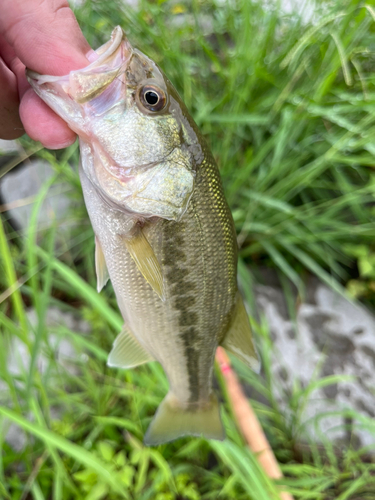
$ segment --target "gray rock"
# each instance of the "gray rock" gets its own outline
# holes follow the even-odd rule
[[[313,0],[282,0],[280,3],[281,13],[287,15],[296,14],[302,17],[305,22],[310,22],[316,13],[316,2]]]
[[[13,423],[10,423],[6,428],[6,434],[5,441],[12,447],[14,451],[18,452],[22,452],[26,445],[27,441],[27,437],[25,432],[20,427]]]
[[[79,375],[79,363],[87,360],[87,353],[77,352],[73,344],[69,340],[55,333],[51,333],[48,337],[48,350],[52,349],[54,353],[54,358],[57,362],[57,365],[50,366],[50,360],[46,352],[45,346],[42,346],[36,362],[38,371],[42,374],[48,373],[48,382],[53,384],[60,368],[74,375]],[[17,338],[13,338],[8,353],[8,373],[14,378],[29,371],[31,358],[28,350],[24,343]],[[90,328],[86,322],[77,318],[73,315],[69,313],[63,312],[53,307],[48,310],[46,317],[46,328],[52,330],[62,324],[71,330],[77,332],[84,334],[89,332]],[[16,451],[22,451],[26,443],[26,438],[25,434],[19,427],[12,423],[9,423],[5,435],[6,442]],[[2,383],[0,387],[0,399],[1,403],[6,405],[10,402],[6,384]],[[37,325],[37,313],[33,310],[29,310],[27,314],[29,320],[32,326]],[[59,419],[61,415],[60,408],[54,408],[54,418]],[[17,386],[23,383],[16,380]]]
[[[375,317],[363,307],[352,303],[322,284],[316,283],[309,288],[307,295],[309,299],[298,308],[295,324],[289,319],[282,290],[278,288],[260,285],[256,286],[256,301],[260,312],[267,320],[273,341],[273,373],[276,383],[276,395],[281,406],[288,416],[291,395],[295,389],[297,380],[301,388],[306,388],[311,383],[332,375],[346,375],[347,379],[316,388],[307,398],[306,405],[301,414],[301,428],[307,437],[319,440],[324,437],[333,442],[369,446],[375,446],[375,424],[370,431],[367,423],[371,428],[371,420],[375,415]],[[366,424],[361,427],[352,414],[353,409],[365,418]],[[333,414],[344,409],[348,410],[346,418]]]
[[[20,230],[26,230],[29,225],[35,203],[42,188],[45,184],[55,173],[48,163],[41,160],[34,160],[13,171],[8,172],[0,181],[0,195],[4,203],[9,215],[15,222]],[[60,225],[60,229],[69,227],[68,218],[68,213],[71,203],[67,193],[70,188],[67,184],[55,182],[49,190],[38,214],[37,226],[38,232],[49,227],[56,222]]]
[[[6,140],[0,139],[0,156],[7,153],[11,153],[21,151],[21,148],[18,142],[14,140]]]

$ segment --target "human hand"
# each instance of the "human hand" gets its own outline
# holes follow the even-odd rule
[[[39,73],[59,76],[84,67],[90,63],[86,56],[92,52],[80,29],[75,17],[66,0],[0,0],[0,139],[14,139],[26,132],[33,140],[40,141],[46,148],[55,149],[66,147],[75,141],[76,135],[33,91],[26,80],[25,66]]]

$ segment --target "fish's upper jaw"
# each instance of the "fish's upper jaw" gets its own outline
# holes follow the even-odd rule
[[[126,37],[121,27],[117,26],[113,31],[109,41],[97,49],[94,53],[90,55],[91,63],[87,66],[79,70],[75,70],[64,76],[41,75],[34,71],[26,68],[26,75],[30,84],[38,94],[42,93],[42,86],[44,86],[44,90],[53,90],[55,86],[60,86],[72,99],[79,103],[84,103],[94,98],[107,88],[108,86],[120,73],[125,72],[127,65],[133,53],[133,49]]]
[[[90,55],[91,63],[79,70],[75,70],[64,76],[42,75],[27,68],[26,73],[28,81],[39,97],[43,100],[60,116],[65,120],[72,129],[80,135],[80,129],[84,124],[84,117],[87,113],[95,115],[97,113],[102,114],[114,104],[124,98],[122,94],[126,92],[125,71],[134,51],[126,37],[121,27],[117,26],[113,31],[110,40]],[[89,109],[85,109],[85,103],[89,103]],[[83,136],[88,132],[82,129]],[[103,98],[96,99],[103,94]],[[106,89],[111,89],[110,93]]]
[[[88,73],[99,74],[106,71],[117,68],[118,69],[129,61],[133,53],[133,49],[121,27],[117,26],[112,32],[111,39],[90,54],[90,64],[82,69],[72,71],[67,75],[62,76],[42,75],[26,67],[26,76],[33,88],[35,89],[35,85],[42,85],[48,83],[58,82],[62,80],[70,80],[72,75],[84,73]]]
[[[35,85],[42,85],[46,83],[51,83],[55,82],[60,81],[65,78],[68,79],[68,77],[66,76],[62,76],[42,75],[40,74],[27,68],[26,71],[26,75],[29,82],[33,87],[33,89]]]
[[[121,27],[117,25],[112,32],[110,40],[95,50],[96,57],[90,56],[91,64],[83,70],[91,70],[95,68],[100,67],[103,65],[113,65],[113,60],[117,58],[120,54],[122,64],[129,60],[133,52],[133,49]]]
[[[113,30],[110,41],[98,48],[95,52],[97,58],[92,61],[90,65],[80,70],[72,71],[69,76],[69,95],[77,102],[82,104],[86,102],[90,101],[99,95],[117,78],[121,78],[125,81],[125,71],[133,53],[133,49],[120,26],[118,26]]]

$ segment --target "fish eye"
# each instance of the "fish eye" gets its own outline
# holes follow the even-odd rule
[[[161,111],[165,106],[167,101],[166,96],[163,90],[158,87],[154,85],[146,85],[141,87],[139,91],[139,98],[142,105],[148,110],[154,112]]]
[[[147,103],[151,106],[155,106],[159,102],[159,98],[158,94],[150,90],[146,92],[145,92],[144,96]]]

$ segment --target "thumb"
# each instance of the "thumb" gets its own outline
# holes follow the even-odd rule
[[[72,70],[81,68],[87,65],[88,61],[85,56],[90,48],[82,33],[75,17],[66,0],[1,0],[0,31],[14,50],[19,60],[27,67],[41,74],[63,75]]]
[[[59,149],[73,143],[76,138],[75,133],[69,129],[65,122],[41,101],[30,87],[25,76],[25,66],[41,74],[49,74],[58,76],[66,74],[73,70],[85,67],[89,62],[86,56],[91,50],[89,45],[83,35],[76,19],[66,0],[1,0],[0,33],[6,40],[12,51],[3,51],[7,63],[17,77],[19,93],[21,98],[19,113],[26,133],[33,139],[40,142],[46,147],[53,149]]]

